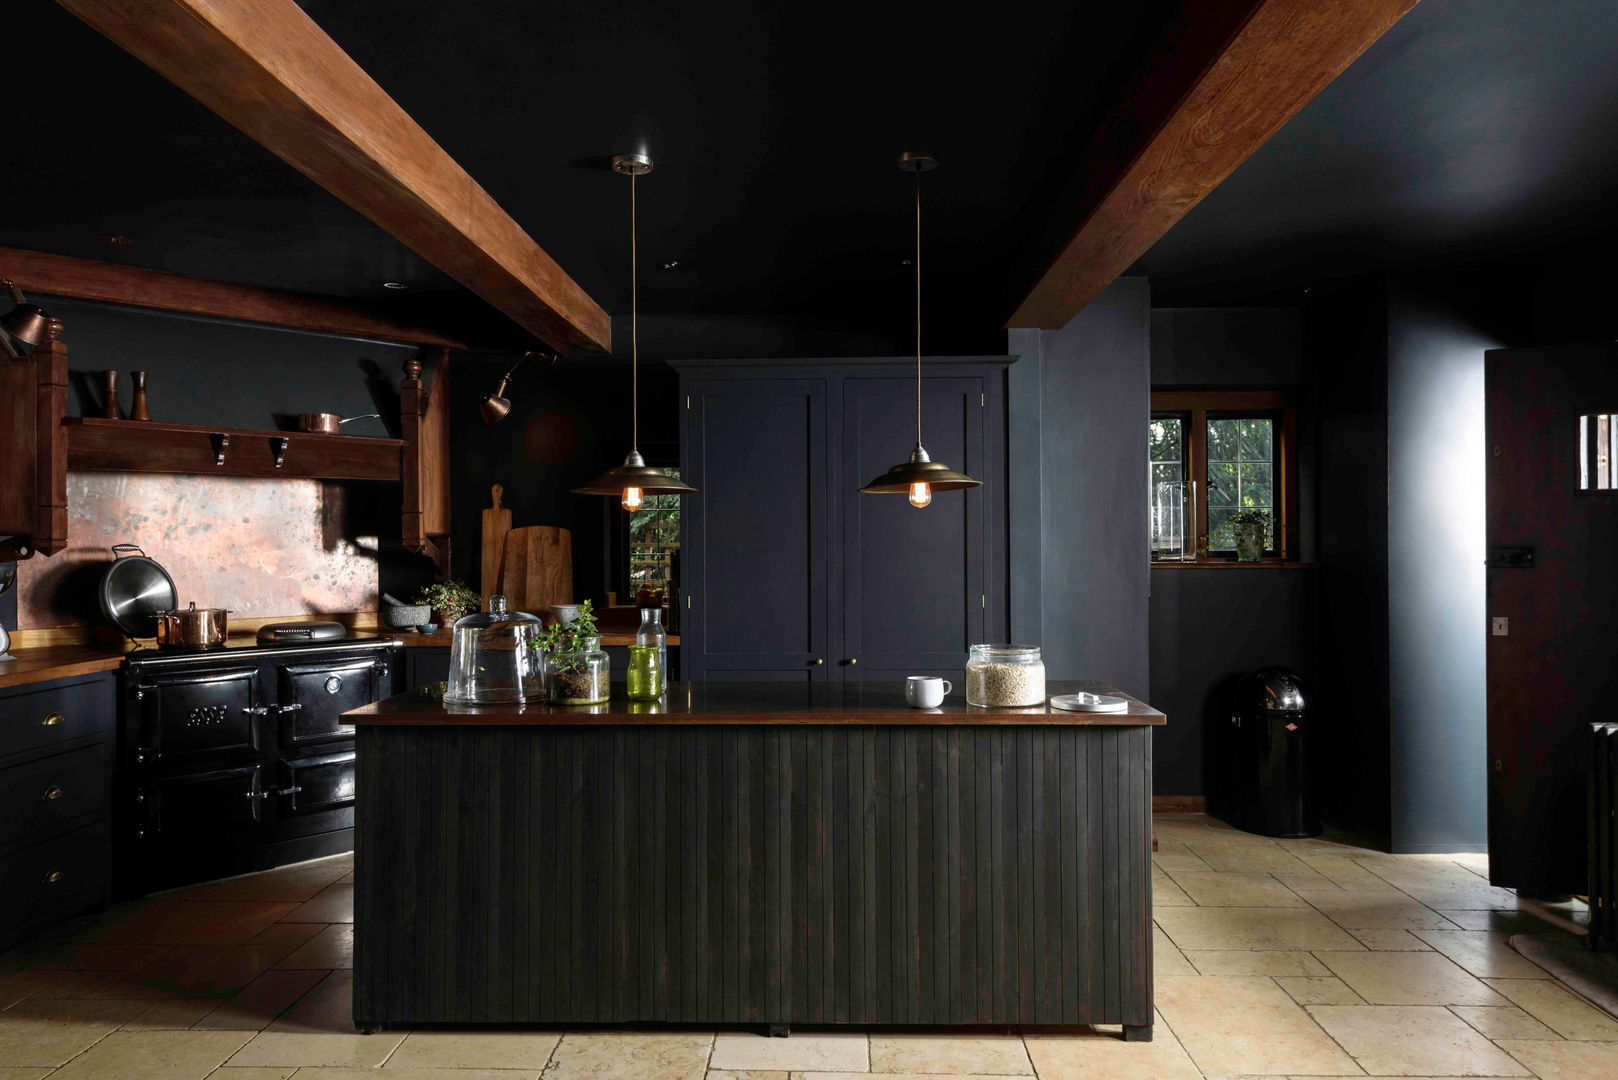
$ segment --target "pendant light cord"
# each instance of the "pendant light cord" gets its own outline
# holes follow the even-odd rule
[[[921,445],[921,274],[920,264],[921,244],[921,217],[920,170],[915,172],[915,255],[914,259],[916,284],[915,292],[916,296],[916,418],[917,446]]]
[[[631,259],[632,295],[632,450],[638,449],[638,231],[635,183],[637,175],[631,170],[631,237],[632,255]]]

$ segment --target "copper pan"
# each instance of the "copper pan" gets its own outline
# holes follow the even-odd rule
[[[299,429],[304,432],[326,434],[339,434],[339,426],[352,421],[370,418],[379,418],[380,414],[365,414],[353,417],[343,418],[333,413],[307,413],[299,415]]]

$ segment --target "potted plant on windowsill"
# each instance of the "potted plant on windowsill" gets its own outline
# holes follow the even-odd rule
[[[1256,562],[1261,560],[1266,549],[1270,546],[1271,518],[1269,511],[1255,508],[1243,508],[1230,515],[1227,522],[1234,539],[1238,562]]]
[[[430,606],[436,623],[446,629],[452,628],[459,619],[477,610],[481,603],[479,594],[462,582],[450,580],[429,585],[422,589],[417,599],[418,604]]]
[[[600,703],[610,699],[610,659],[600,646],[601,639],[591,601],[586,600],[579,607],[577,615],[568,623],[553,623],[540,632],[536,646],[544,654],[547,695],[551,704],[571,705]]]

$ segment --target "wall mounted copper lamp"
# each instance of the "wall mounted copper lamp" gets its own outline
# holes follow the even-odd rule
[[[485,424],[493,424],[505,418],[511,410],[511,402],[504,395],[516,369],[526,360],[537,363],[554,364],[558,358],[555,354],[540,354],[530,351],[524,353],[501,377],[494,392],[483,397],[480,403],[480,411]]]
[[[20,341],[34,348],[46,340],[48,329],[48,316],[38,306],[28,303],[19,287],[8,279],[0,281],[0,288],[7,289],[14,306],[10,312],[0,318],[0,347],[12,358],[19,357],[13,342]]]
[[[646,495],[675,495],[694,494],[697,490],[654,467],[647,466],[638,448],[638,251],[635,185],[636,178],[653,170],[652,158],[643,154],[619,154],[610,159],[613,170],[630,178],[631,210],[632,354],[632,433],[631,448],[622,465],[609,469],[587,485],[573,490],[575,494],[592,494],[618,497],[624,509],[634,511],[642,506]]]
[[[858,491],[869,494],[906,494],[914,507],[923,508],[930,504],[934,492],[958,490],[981,486],[981,482],[931,459],[922,443],[921,426],[922,377],[921,372],[921,216],[920,173],[936,168],[938,162],[930,153],[907,150],[899,156],[899,168],[915,175],[915,253],[913,263],[915,271],[916,375],[916,444],[907,461],[894,466]]]

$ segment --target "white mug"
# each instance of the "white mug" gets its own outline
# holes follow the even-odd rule
[[[935,708],[941,705],[946,695],[953,691],[952,683],[939,677],[925,676],[911,676],[906,679],[905,688],[906,701],[914,708]]]

